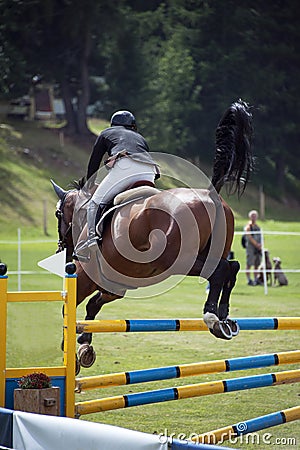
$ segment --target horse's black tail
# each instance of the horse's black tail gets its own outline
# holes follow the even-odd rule
[[[243,193],[249,180],[251,172],[253,169],[253,157],[251,147],[251,141],[253,129],[252,126],[252,115],[250,112],[250,107],[244,101],[240,100],[231,105],[226,111],[220,121],[216,130],[216,148],[213,169],[212,183],[218,193],[224,184],[228,183],[229,193],[237,192],[240,196]]]

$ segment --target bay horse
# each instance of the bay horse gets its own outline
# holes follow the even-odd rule
[[[234,233],[234,218],[232,210],[219,194],[222,187],[226,182],[230,193],[242,194],[249,180],[253,165],[253,159],[251,146],[252,128],[252,116],[249,106],[240,100],[231,105],[225,112],[216,129],[216,146],[211,183],[208,189],[176,188],[158,192],[151,196],[128,203],[113,212],[110,226],[104,227],[102,244],[97,258],[89,263],[75,261],[77,278],[77,305],[93,293],[86,306],[86,320],[93,320],[104,304],[123,297],[127,290],[155,284],[172,275],[179,274],[191,276],[201,276],[209,281],[209,293],[203,309],[203,318],[210,331],[215,337],[228,340],[239,333],[238,324],[229,318],[229,300],[240,266],[238,261],[228,260]],[[67,260],[71,262],[74,249],[72,234],[74,209],[84,184],[77,182],[73,189],[66,191],[51,181],[59,200],[57,205],[56,214],[58,221],[58,251],[67,249]],[[80,364],[84,367],[88,367],[94,362],[95,356],[91,343],[92,333],[83,333],[78,337]],[[94,276],[90,268],[97,268],[100,278]]]

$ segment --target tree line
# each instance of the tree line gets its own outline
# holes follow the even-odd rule
[[[149,142],[151,150],[172,153],[194,161],[203,160],[211,163],[214,147],[214,132],[223,111],[234,101],[241,98],[253,106],[254,124],[254,150],[257,157],[257,180],[264,180],[265,188],[274,193],[275,182],[277,195],[284,196],[289,191],[299,189],[300,167],[298,163],[299,127],[300,110],[299,103],[300,82],[299,57],[300,34],[298,1],[294,0],[226,0],[118,0],[114,2],[101,0],[0,0],[1,15],[0,34],[0,67],[2,75],[0,82],[2,96],[10,97],[25,93],[36,73],[46,81],[55,84],[64,100],[67,117],[67,131],[71,134],[88,134],[86,107],[93,102],[97,107],[99,116],[108,119],[116,109],[130,109],[136,114],[139,128]]]

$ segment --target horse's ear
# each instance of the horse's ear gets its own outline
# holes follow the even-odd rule
[[[66,195],[67,191],[64,190],[59,186],[51,179],[52,180],[50,180],[53,187],[59,199],[64,199],[62,198]]]

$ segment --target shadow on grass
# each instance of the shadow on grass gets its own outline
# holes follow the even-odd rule
[[[5,204],[15,211],[14,212],[20,216],[25,218],[26,220],[34,225],[36,220],[32,217],[32,213],[26,205],[26,202],[20,200],[20,198],[24,198],[25,195],[21,188],[15,185],[13,177],[11,176],[11,172],[2,166],[0,166],[1,177],[0,190],[0,195],[2,208]],[[27,198],[27,202],[31,200]]]

